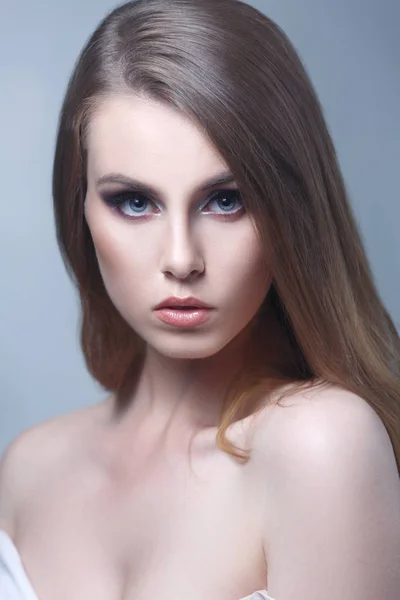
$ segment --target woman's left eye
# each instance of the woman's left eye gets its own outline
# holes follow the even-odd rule
[[[115,195],[105,196],[104,199],[107,204],[118,211],[125,217],[133,220],[142,217],[146,217],[159,211],[159,207],[142,193],[130,191],[132,192],[125,192]],[[233,216],[241,213],[244,208],[241,198],[239,190],[219,190],[212,195],[202,207],[201,212],[208,214],[215,214],[227,217]],[[213,205],[217,206],[217,210],[207,209]],[[153,210],[148,209],[153,208]]]
[[[244,208],[241,199],[239,190],[225,190],[216,192],[206,206],[212,205],[214,203],[221,209],[216,213],[223,214],[235,214],[239,212]]]

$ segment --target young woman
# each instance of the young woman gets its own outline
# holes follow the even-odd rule
[[[396,600],[400,583],[400,340],[377,291],[348,201],[332,142],[313,88],[291,44],[279,28],[260,12],[238,0],[138,0],[119,7],[107,16],[88,41],[74,69],[61,111],[53,171],[53,193],[58,240],[67,266],[79,290],[82,306],[82,346],[89,370],[110,394],[100,404],[50,421],[24,432],[10,445],[2,461],[0,491],[0,596],[2,600],[171,600],[229,600],[269,598],[280,600]]]

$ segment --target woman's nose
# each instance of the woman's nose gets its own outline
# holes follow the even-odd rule
[[[164,274],[172,276],[178,279],[183,279],[192,278],[203,273],[205,266],[203,257],[198,244],[194,238],[189,226],[185,226],[181,224],[172,228],[166,237],[165,242],[162,246],[162,270]]]

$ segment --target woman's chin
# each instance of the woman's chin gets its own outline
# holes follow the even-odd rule
[[[186,338],[179,341],[170,341],[164,344],[151,342],[147,343],[148,350],[152,350],[161,355],[176,360],[187,360],[206,359],[218,354],[230,341],[209,341],[205,344],[205,340],[200,341],[200,340],[189,342]]]

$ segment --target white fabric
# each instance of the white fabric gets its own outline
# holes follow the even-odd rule
[[[36,595],[31,585],[23,566],[18,552],[10,538],[6,533],[0,530],[0,600],[38,600]]]
[[[38,600],[36,595],[25,571],[19,554],[14,544],[8,535],[4,531],[0,530],[0,600]],[[263,590],[254,592],[255,593],[239,600],[274,600]]]
[[[261,590],[255,592],[249,596],[247,596],[243,598],[239,600],[273,600],[268,594],[266,590]]]

